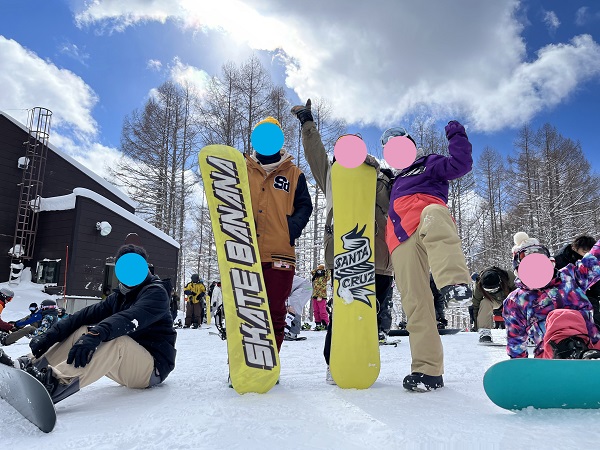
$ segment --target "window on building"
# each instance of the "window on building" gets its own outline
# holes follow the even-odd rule
[[[106,262],[104,272],[103,288],[102,290],[103,298],[111,293],[114,288],[118,287],[119,282],[116,277],[115,270],[115,257],[110,257],[106,259]]]
[[[60,269],[60,259],[56,260],[50,260],[46,259],[37,263],[36,282],[40,284],[57,284],[59,279]]]

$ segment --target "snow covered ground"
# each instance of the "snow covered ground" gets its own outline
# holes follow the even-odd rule
[[[281,354],[281,381],[267,394],[248,394],[241,396],[228,386],[226,343],[210,333],[214,327],[196,330],[188,329],[178,331],[176,369],[162,385],[148,390],[131,390],[104,379],[57,404],[58,423],[53,433],[44,434],[0,400],[2,448],[119,449],[297,449],[438,448],[540,448],[573,449],[596,448],[600,410],[527,410],[516,413],[499,409],[487,399],[482,386],[483,373],[491,364],[506,359],[505,348],[478,346],[476,333],[461,333],[451,336],[442,336],[446,359],[445,389],[425,394],[407,392],[402,387],[402,379],[410,371],[410,355],[407,337],[397,347],[389,346],[381,347],[381,371],[378,381],[368,390],[343,390],[325,383],[325,365],[322,354],[325,332],[302,332],[307,341],[285,342]],[[15,288],[16,296],[1,315],[4,320],[14,320],[26,315],[29,303],[47,298],[35,284],[25,283]],[[28,352],[27,338],[3,349],[14,358]],[[539,382],[552,384],[549,377]]]

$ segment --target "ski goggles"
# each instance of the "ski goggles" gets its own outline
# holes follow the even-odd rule
[[[515,252],[513,259],[513,266],[516,270],[522,260],[527,256],[531,254],[542,254],[550,258],[550,254],[548,249],[542,245],[531,245],[526,247]]]
[[[349,133],[341,135],[336,139],[336,143],[342,138],[348,136],[355,136],[363,140],[362,135],[359,133]]]
[[[381,138],[381,146],[385,146],[389,140],[393,137],[399,137],[403,136],[408,137],[409,134],[408,134],[407,130],[402,127],[395,127],[387,129],[382,135]]]
[[[491,293],[491,294],[499,292],[501,288],[498,286],[499,287],[489,288],[483,288],[487,293]]]
[[[33,312],[34,312],[38,309],[34,307],[30,307],[29,310]]]

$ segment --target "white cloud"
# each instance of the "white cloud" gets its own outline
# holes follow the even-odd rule
[[[64,42],[59,48],[60,53],[64,54],[75,60],[79,62],[83,65],[87,67],[86,59],[89,59],[89,54],[84,52],[75,44],[68,42]]]
[[[399,2],[395,0],[372,2],[322,1],[310,5],[272,0],[222,0],[215,2],[188,0],[128,0],[98,0],[81,5],[75,19],[81,24],[93,24],[118,29],[140,22],[173,20],[185,27],[228,34],[233,45],[243,43],[257,50],[279,51],[285,55],[287,83],[303,101],[309,97],[324,97],[332,103],[335,114],[351,123],[370,123],[383,126],[407,119],[416,108],[428,108],[439,118],[459,118],[468,122],[479,131],[491,131],[522,124],[544,108],[556,107],[584,81],[600,75],[600,46],[588,35],[577,36],[569,43],[547,46],[537,51],[537,59],[528,60],[520,22],[516,18],[521,3],[516,0],[497,0],[490,2],[475,0],[455,0],[450,8],[445,0],[422,2]],[[558,19],[548,22],[557,26]]]
[[[159,60],[151,59],[149,59],[146,66],[149,70],[158,71],[162,68],[162,62]]]
[[[550,31],[553,32],[559,27],[561,23],[556,14],[554,11],[544,11],[543,21]]]
[[[12,114],[10,110],[23,110],[38,106],[44,107],[53,111],[52,122],[52,128],[67,129],[79,135],[95,135],[97,131],[97,122],[93,119],[91,111],[98,99],[95,93],[79,76],[68,70],[59,68],[52,63],[42,59],[13,40],[0,36],[0,87],[0,109],[4,110],[23,123],[27,123],[26,113]]]
[[[88,141],[75,140],[58,132],[55,132],[50,134],[50,141],[56,148],[65,153],[98,175],[107,180],[111,179],[108,169],[110,167],[115,167],[117,160],[123,155],[117,148],[108,147],[96,142]]]
[[[170,67],[170,78],[177,83],[182,85],[188,83],[195,88],[196,92],[201,95],[205,92],[211,77],[208,73],[201,69],[182,63],[179,58],[174,58],[172,65]]]
[[[585,25],[589,19],[589,15],[588,10],[590,9],[586,6],[582,7],[580,7],[576,12],[575,23],[576,25],[581,26]]]

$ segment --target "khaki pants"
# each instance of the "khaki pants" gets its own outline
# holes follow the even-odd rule
[[[494,328],[493,313],[493,309],[496,309],[502,307],[503,302],[498,302],[485,298],[483,298],[480,302],[478,314],[476,319],[477,321],[477,326],[478,330],[485,329],[490,329]]]
[[[33,333],[36,329],[36,328],[30,325],[28,325],[23,328],[11,333],[6,337],[4,345],[7,346],[12,344],[19,340],[21,338],[28,335],[28,334]]]
[[[78,338],[87,331],[87,326],[82,326],[65,340],[54,345],[42,356],[52,368],[54,375],[62,384],[70,384],[75,378],[79,378],[79,387],[82,388],[106,376],[121,385],[132,388],[147,388],[154,370],[154,359],[148,351],[129,336],[122,336],[110,341],[102,342],[96,350],[90,362],[84,367],[75,368],[73,364],[66,363],[69,351]]]
[[[412,358],[411,371],[434,376],[443,375],[443,349],[438,331],[434,303],[429,281],[429,273],[430,267],[436,284],[440,288],[455,284],[468,284],[471,280],[455,225],[446,207],[436,204],[425,207],[421,214],[420,225],[412,236],[393,250],[392,259],[397,282],[401,295],[403,309],[407,317],[407,329],[410,335],[409,340]]]

